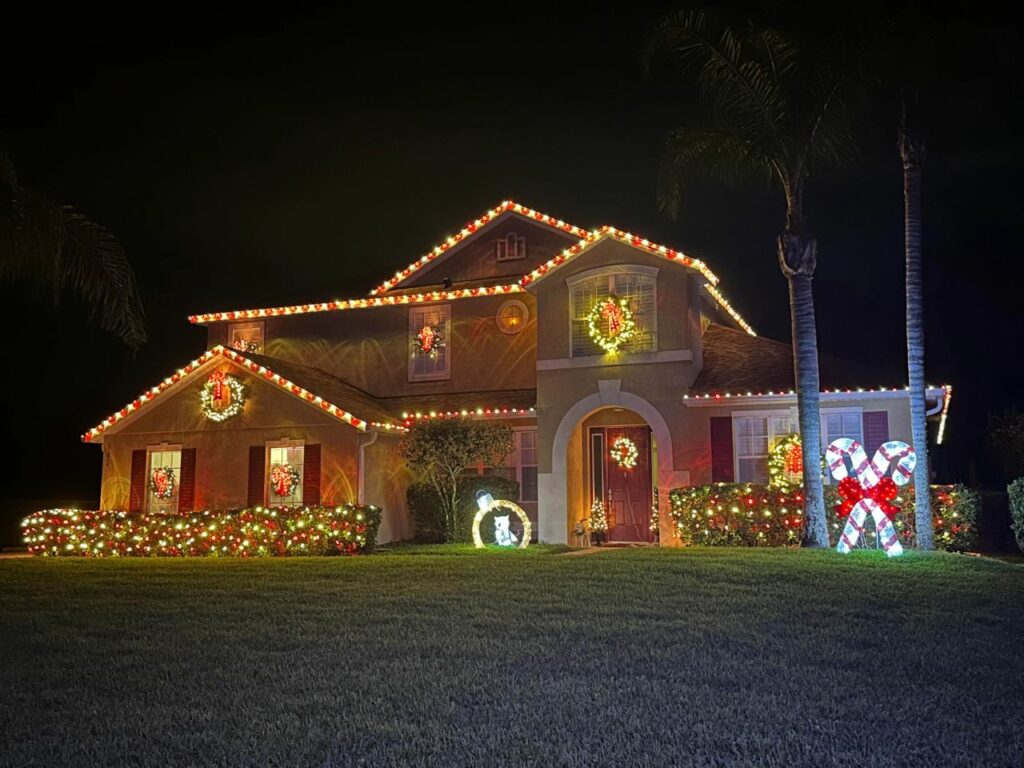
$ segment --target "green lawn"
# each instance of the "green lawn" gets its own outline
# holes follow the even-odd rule
[[[908,556],[891,562],[871,552],[843,558],[830,552],[763,550],[620,550],[582,556],[558,555],[557,550],[495,553],[397,548],[390,553],[351,559],[116,561],[49,560],[0,561],[0,765],[433,766],[824,766],[1024,765],[1024,567],[956,555]]]

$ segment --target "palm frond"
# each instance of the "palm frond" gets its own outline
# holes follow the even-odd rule
[[[821,167],[842,165],[853,157],[859,128],[864,123],[868,102],[868,79],[861,63],[863,59],[855,53],[846,50],[842,41],[835,41],[827,56],[823,56],[808,77],[806,100],[807,108],[799,118],[800,134],[797,138],[803,145],[801,154],[807,167],[803,170],[808,172]]]
[[[791,89],[786,86],[797,66],[797,48],[790,39],[778,32],[768,31],[753,36],[747,31],[740,33],[718,18],[697,9],[670,14],[657,29],[651,44],[654,50],[669,50],[685,68],[695,69],[697,82],[703,98],[708,102],[717,125],[728,125],[734,133],[761,147],[765,153],[774,154],[782,165],[788,165],[789,146],[786,141],[786,127]]]
[[[682,202],[684,185],[691,178],[713,178],[729,184],[739,185],[750,180],[769,180],[775,171],[772,158],[764,154],[758,145],[731,132],[709,128],[679,128],[670,133],[664,148],[658,183],[658,208],[672,218],[676,218]]]
[[[98,318],[101,327],[114,333],[133,349],[139,349],[146,341],[144,314],[133,270],[120,243],[114,235],[72,207],[66,206],[60,209],[63,228],[63,241],[60,250],[60,269],[56,276],[59,290],[70,289],[79,295],[90,307],[93,316]]]

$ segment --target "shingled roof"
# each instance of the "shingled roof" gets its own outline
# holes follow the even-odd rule
[[[755,393],[786,392],[795,389],[792,350],[791,345],[763,337],[753,336],[738,330],[717,324],[710,324],[703,336],[703,366],[689,392],[692,395],[751,392]],[[820,354],[819,361],[820,389],[853,389],[879,384],[882,380],[878,372],[865,365]]]

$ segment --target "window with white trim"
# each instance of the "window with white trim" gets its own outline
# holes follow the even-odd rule
[[[620,348],[620,353],[656,351],[656,269],[622,266],[612,270],[600,269],[598,274],[569,281],[571,324],[571,357],[603,355],[603,350],[589,336],[588,315],[599,301],[612,295],[626,299],[635,323],[635,332],[632,339]]]
[[[833,441],[840,438],[851,438],[864,446],[863,425],[863,414],[860,410],[838,411],[834,409],[828,409],[821,412],[823,450]]]
[[[267,461],[265,497],[267,506],[297,506],[302,504],[303,498],[304,444],[300,441],[279,441],[267,444]]]
[[[229,326],[229,347],[240,352],[259,354],[263,352],[264,344],[264,335],[265,325],[263,321],[254,321],[242,323],[234,323]]]
[[[147,448],[146,501],[146,511],[150,513],[177,513],[179,506],[179,490],[181,478],[181,446],[160,445]]]
[[[410,356],[408,373],[410,382],[450,379],[451,338],[450,329],[450,305],[430,305],[409,308],[409,338]],[[428,337],[434,340],[428,350],[423,340]]]
[[[528,503],[538,501],[538,441],[536,429],[516,429],[514,433],[514,449],[505,459],[503,465],[492,469],[494,473],[511,480],[516,481],[519,485],[519,501]],[[473,469],[472,474],[478,474],[484,471],[483,467]]]
[[[526,259],[526,238],[513,232],[496,241],[496,261],[506,261]]]
[[[766,483],[768,478],[768,460],[771,448],[783,438],[798,431],[798,419],[794,412],[776,412],[736,415],[732,416],[736,482]]]

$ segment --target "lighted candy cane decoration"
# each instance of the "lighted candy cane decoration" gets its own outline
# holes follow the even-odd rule
[[[845,458],[849,457],[853,469],[851,478],[860,486],[859,497],[851,509],[837,547],[838,552],[845,554],[851,551],[864,529],[863,525],[869,512],[874,519],[876,531],[881,538],[886,554],[891,557],[901,555],[903,551],[891,520],[883,508],[892,509],[885,488],[890,482],[896,486],[903,486],[909,482],[916,464],[916,454],[907,443],[900,441],[888,441],[880,446],[870,464],[862,446],[856,441],[849,438],[841,438],[831,442],[826,451],[826,462],[833,477],[841,483],[851,476],[847,468]],[[887,483],[890,467],[894,461],[892,479]]]

